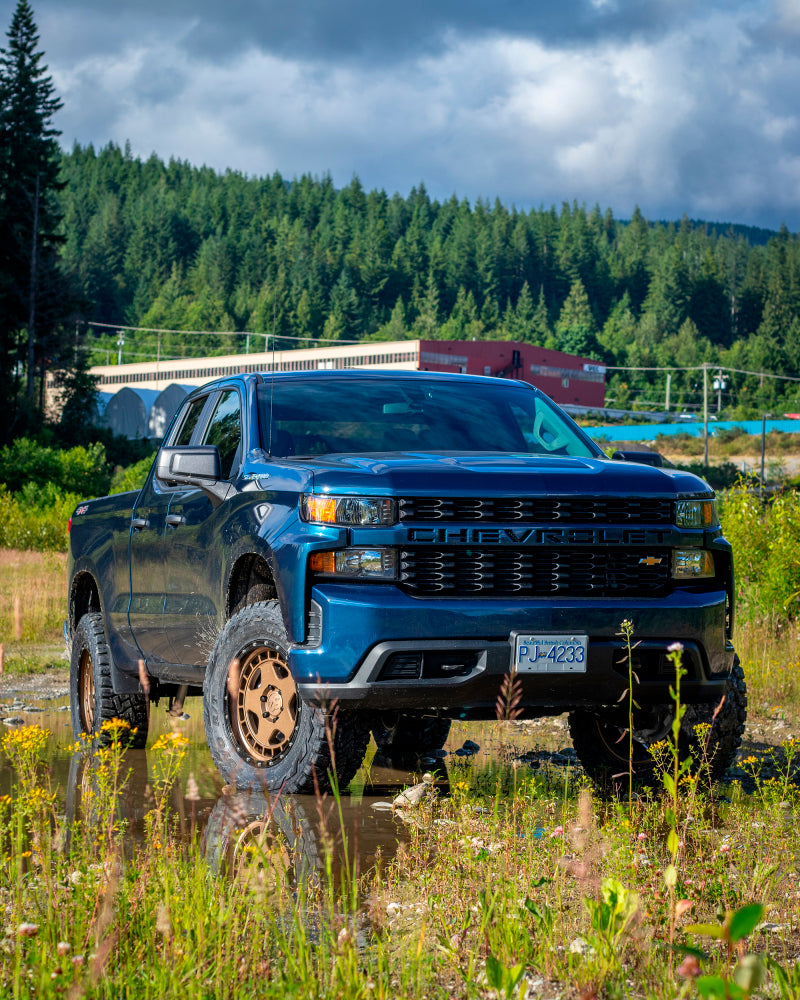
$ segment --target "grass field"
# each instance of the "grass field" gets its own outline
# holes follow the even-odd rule
[[[604,801],[590,789],[577,768],[531,767],[518,761],[520,751],[536,749],[533,736],[521,747],[519,729],[502,723],[508,750],[483,766],[451,757],[448,789],[432,791],[396,821],[400,847],[365,871],[349,860],[338,799],[280,799],[257,818],[226,817],[224,795],[214,808],[223,818],[212,834],[192,836],[198,789],[187,770],[194,748],[164,730],[147,748],[146,838],[134,841],[118,792],[128,779],[123,750],[85,748],[74,760],[80,778],[68,788],[53,786],[44,753],[48,740],[36,726],[10,730],[2,737],[0,768],[15,787],[0,800],[0,995],[10,997],[164,998],[457,998],[534,997],[553,999],[800,996],[800,845],[796,832],[800,807],[797,670],[800,665],[800,628],[765,620],[737,628],[737,643],[748,677],[751,719],[759,736],[746,744],[735,781],[711,791],[685,772],[674,776],[668,747],[660,792],[625,802]],[[59,639],[65,586],[63,558],[5,552],[0,583],[2,637],[16,654]],[[13,641],[15,595],[23,605],[23,642]],[[354,796],[370,781],[369,766],[353,782]]]
[[[19,673],[32,672],[59,664],[63,648],[62,624],[66,614],[66,554],[0,549],[0,641],[4,648],[6,671]]]

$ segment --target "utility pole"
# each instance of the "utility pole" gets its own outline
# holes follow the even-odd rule
[[[717,414],[719,415],[721,411],[721,399],[722,391],[727,388],[727,379],[724,375],[721,368],[715,376],[713,383],[713,387],[717,392]]]
[[[761,449],[760,482],[761,491],[762,497],[765,487],[765,463],[766,441],[766,414],[762,413]]]
[[[27,353],[27,378],[26,393],[28,398],[32,400],[34,395],[34,355],[37,285],[38,277],[37,269],[38,257],[39,202],[40,184],[40,176],[37,171],[35,183],[33,225],[30,275]]]
[[[669,412],[670,408],[670,404],[671,384],[672,373],[668,371],[666,378],[666,389],[665,408],[665,412]]]
[[[703,363],[703,411],[704,433],[704,469],[707,470],[709,464],[708,441],[708,363]]]
[[[118,364],[121,365],[122,363],[122,355],[124,344],[125,344],[124,331],[120,330],[119,333],[117,342],[118,350]]]

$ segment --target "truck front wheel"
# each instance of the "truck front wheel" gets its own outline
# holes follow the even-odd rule
[[[114,694],[111,672],[111,655],[105,635],[102,613],[90,612],[81,617],[73,635],[70,668],[70,705],[72,726],[75,737],[102,735],[102,724],[116,718],[128,723],[133,733],[129,744],[134,747],[144,747],[148,738],[149,706],[145,694]]]
[[[581,710],[570,713],[569,728],[576,754],[589,778],[604,792],[625,793],[631,775],[634,787],[658,784],[667,756],[671,762],[671,750],[665,745],[661,748],[655,745],[670,740],[674,708],[666,704],[634,719],[633,738],[631,742],[627,727],[590,712]],[[737,656],[726,684],[724,701],[719,704],[688,704],[682,719],[678,747],[680,761],[692,759],[692,771],[712,781],[719,781],[735,758],[740,746],[747,715],[747,697],[744,673]]]
[[[219,635],[212,652],[204,685],[204,718],[207,740],[213,759],[226,781],[244,788],[260,787],[270,792],[296,793],[332,790],[334,774],[340,788],[346,788],[363,760],[369,737],[369,718],[358,713],[342,711],[331,713],[302,701],[288,667],[288,639],[277,601],[250,604],[231,617]]]

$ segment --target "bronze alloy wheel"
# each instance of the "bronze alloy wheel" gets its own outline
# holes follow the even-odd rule
[[[80,654],[78,684],[80,721],[83,731],[88,734],[93,733],[94,729],[95,686],[93,665],[91,655],[87,649],[83,649]]]
[[[232,669],[229,678],[229,698],[231,723],[234,737],[241,750],[259,766],[267,766],[277,761],[290,745],[297,726],[300,705],[294,683],[283,652],[259,645],[242,656],[238,671],[238,685]]]

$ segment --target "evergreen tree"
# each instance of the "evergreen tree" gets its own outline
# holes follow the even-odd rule
[[[543,286],[540,286],[539,296],[528,334],[524,339],[538,346],[545,346],[553,337]]]
[[[573,283],[558,320],[555,331],[558,349],[568,353],[586,356],[597,354],[596,326],[586,291],[580,279],[576,279]]]
[[[636,333],[636,319],[631,310],[630,295],[627,290],[621,299],[616,303],[598,336],[599,345],[606,351],[608,360],[624,361],[628,348],[633,344]]]
[[[503,319],[504,338],[515,341],[530,342],[534,315],[534,306],[527,280],[523,285],[514,308],[509,304]]]
[[[439,295],[437,286],[432,272],[429,271],[425,293],[417,298],[416,304],[417,310],[417,317],[414,323],[414,331],[417,336],[423,339],[435,339],[439,326]]]
[[[38,312],[44,276],[55,274],[56,236],[59,214],[54,197],[59,187],[60,155],[56,139],[59,133],[52,125],[52,118],[61,106],[38,47],[39,39],[31,8],[27,0],[18,0],[7,34],[8,46],[0,50],[0,391],[6,399],[15,399],[14,373],[18,362],[24,359],[26,370],[26,393],[30,407],[34,403]],[[27,345],[21,358],[20,338],[24,329]],[[4,419],[9,420],[9,407],[4,407]]]

